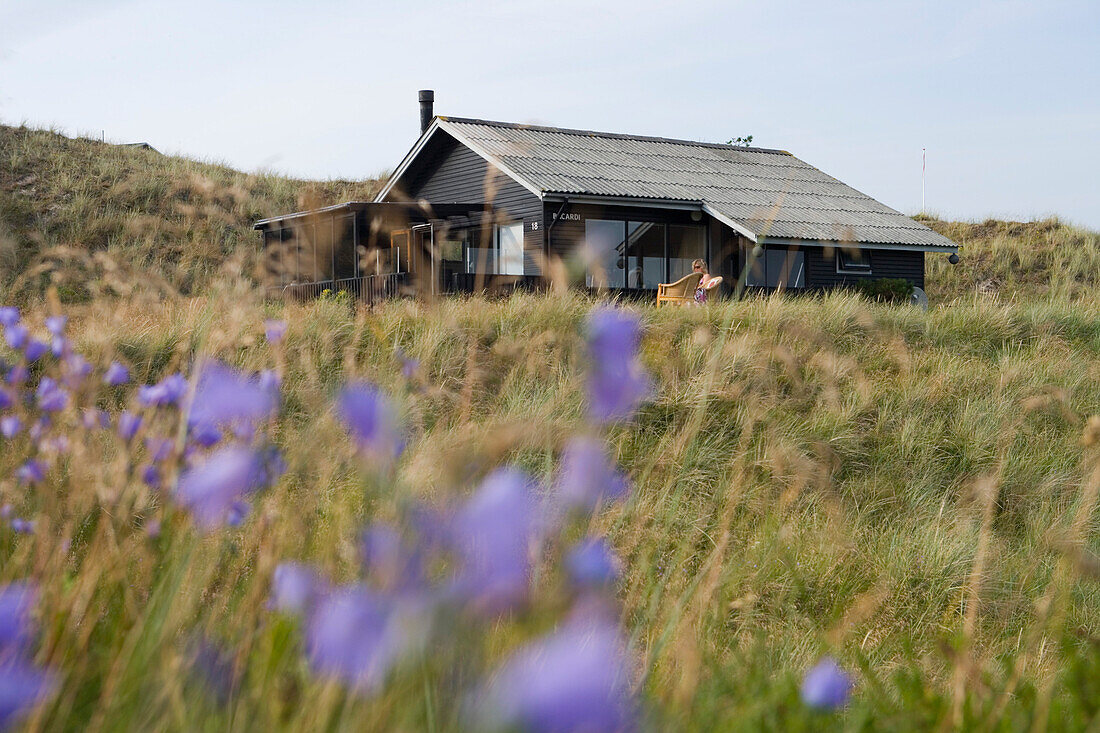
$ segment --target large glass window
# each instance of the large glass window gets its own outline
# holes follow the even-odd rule
[[[753,259],[748,275],[746,284],[750,286],[776,288],[805,288],[805,258],[802,250],[789,250],[785,248],[773,248],[767,247],[762,257]]]
[[[669,282],[674,282],[691,273],[694,259],[705,259],[705,228],[700,226],[669,225],[669,251],[670,265]]]
[[[488,275],[524,275],[524,263],[523,223],[495,226],[491,229],[467,229],[455,233],[455,237],[461,237],[463,242],[464,262],[465,272],[469,274],[481,273]]]
[[[626,287],[630,289],[656,289],[658,284],[662,282],[664,277],[664,250],[665,226],[659,223],[639,222],[628,222],[628,252],[626,282]]]
[[[626,222],[620,221],[590,219],[585,222],[586,238],[584,248],[588,266],[586,284],[590,287],[625,287],[625,242]]]
[[[522,222],[508,225],[496,227],[497,249],[499,254],[498,260],[497,274],[506,275],[523,275],[524,243]]]
[[[465,272],[472,274],[478,273],[487,274],[495,274],[497,262],[495,242],[492,230],[485,230],[478,228],[468,228],[454,233],[454,237],[461,237],[463,244],[463,253]]]

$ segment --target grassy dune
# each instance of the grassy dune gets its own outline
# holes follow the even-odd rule
[[[87,298],[89,283],[95,292],[129,295],[135,288],[199,295],[229,261],[233,270],[251,276],[258,240],[249,225],[262,217],[355,199],[368,201],[378,189],[379,180],[310,182],[269,175],[246,174],[223,166],[85,139],[72,139],[53,132],[0,125],[0,286],[18,298],[36,300],[52,274],[65,301]],[[1100,286],[1100,235],[1053,219],[1025,223],[990,220],[980,223],[948,222],[929,217],[922,221],[961,245],[962,262],[952,267],[943,256],[928,256],[927,289],[934,302],[945,302],[979,292],[989,296],[1020,300],[1055,297],[1087,297]]]
[[[1078,729],[1097,724],[1100,671],[1100,514],[1100,357],[1100,236],[1057,222],[970,224],[928,221],[963,247],[960,265],[929,257],[930,311],[870,304],[850,294],[716,303],[705,309],[637,309],[646,327],[640,353],[656,391],[633,422],[606,432],[612,453],[633,484],[632,497],[568,532],[606,534],[624,565],[614,595],[636,656],[630,672],[648,729]],[[597,301],[579,294],[391,302],[371,312],[338,298],[305,304],[264,302],[250,275],[253,218],[370,194],[374,182],[309,184],[20,128],[1,127],[0,135],[0,305],[18,302],[39,338],[45,316],[64,311],[76,346],[96,367],[91,386],[73,397],[112,412],[134,407],[135,387],[99,386],[102,368],[117,359],[145,384],[211,356],[246,370],[275,369],[282,377],[282,407],[269,428],[287,463],[286,474],[254,500],[242,526],[203,534],[170,498],[142,484],[143,438],[180,432],[168,416],[150,411],[134,442],[83,425],[75,405],[64,409],[49,428],[68,443],[44,449],[52,464],[44,482],[29,489],[13,475],[35,448],[26,431],[0,442],[0,503],[36,525],[25,535],[0,522],[0,584],[30,577],[41,586],[34,662],[57,673],[59,689],[28,718],[28,729],[456,730],[469,689],[518,646],[554,627],[573,600],[553,546],[539,559],[531,604],[474,632],[459,620],[371,695],[358,695],[309,671],[300,623],[267,607],[274,568],[288,559],[312,563],[338,583],[359,576],[358,534],[367,521],[402,521],[414,500],[437,505],[468,494],[492,468],[513,463],[548,481],[569,438],[593,430],[584,420],[585,317]],[[409,446],[391,475],[364,473],[333,411],[333,393],[351,379],[371,379],[398,403]],[[851,704],[837,713],[813,713],[798,699],[801,674],[824,654],[834,654],[858,682]],[[263,339],[264,318],[288,322],[286,339],[276,346]],[[412,377],[402,374],[401,354],[420,362]],[[55,367],[47,356],[31,382]]]
[[[924,223],[959,244],[962,260],[958,266],[951,266],[944,257],[929,256],[926,275],[930,297],[941,302],[975,293],[1016,300],[1093,297],[1100,286],[1100,234],[1052,218],[1034,222],[1019,222],[988,220],[980,223],[943,221],[923,218]]]
[[[1073,728],[1094,712],[1075,674],[1096,664],[1100,587],[1080,573],[1080,552],[1095,552],[1099,453],[1086,419],[1100,413],[1100,303],[992,305],[981,300],[926,312],[869,305],[849,295],[823,298],[754,300],[701,310],[645,310],[644,360],[659,388],[634,424],[611,432],[612,449],[636,486],[632,500],[593,519],[624,559],[626,571],[618,593],[637,651],[648,720],[656,728],[858,725],[1021,725],[1053,708]],[[198,727],[387,729],[451,729],[459,724],[458,694],[472,678],[451,676],[444,660],[400,673],[381,695],[349,698],[303,669],[294,625],[264,608],[272,568],[287,558],[314,562],[338,579],[354,576],[357,531],[371,518],[392,519],[410,497],[434,502],[465,493],[492,467],[512,461],[547,479],[565,439],[583,430],[583,319],[593,302],[582,297],[449,300],[433,305],[397,301],[371,314],[337,301],[268,306],[234,288],[189,301],[80,305],[70,311],[79,347],[98,364],[120,357],[146,382],[209,354],[246,369],[280,368],[286,403],[275,430],[290,469],[278,484],[257,499],[253,518],[240,529],[203,537],[141,485],[123,452],[74,426],[68,434],[78,448],[42,492],[25,495],[12,482],[2,483],[4,498],[40,523],[32,538],[0,532],[4,580],[31,574],[42,579],[46,633],[39,659],[65,672],[64,692],[42,710],[32,726],[191,729]],[[393,480],[363,480],[330,408],[334,389],[351,377],[372,379],[398,400],[412,436]],[[824,652],[836,654],[861,680],[854,702],[841,717],[810,715],[797,701],[798,676]],[[564,604],[560,583],[549,582],[534,607],[448,653],[491,660],[547,622],[547,612]],[[190,675],[189,641],[199,634],[229,647],[238,688],[221,700]],[[262,319],[285,317],[291,330],[279,349],[262,342]],[[402,376],[397,349],[419,360],[422,369],[411,381]],[[141,528],[155,516],[165,520],[164,534],[152,541]],[[0,475],[11,476],[20,451],[4,450]],[[100,402],[119,405],[127,398],[116,390]]]
[[[347,200],[370,200],[377,189],[376,180],[308,182],[267,174],[246,174],[222,165],[163,155],[156,151],[71,138],[49,131],[0,126],[0,288],[25,298],[39,295],[44,278],[35,274],[56,274],[64,300],[82,299],[99,292],[127,295],[137,286],[167,293],[199,293],[230,259],[241,259],[246,272],[259,243],[250,224],[266,216]]]

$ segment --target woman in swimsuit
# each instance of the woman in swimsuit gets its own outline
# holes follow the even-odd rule
[[[697,304],[704,304],[707,300],[707,285],[713,278],[710,276],[706,262],[701,259],[695,259],[692,264],[693,272],[702,273],[702,277],[694,294],[694,299]]]

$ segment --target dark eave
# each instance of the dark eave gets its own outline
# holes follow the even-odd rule
[[[465,216],[473,212],[486,212],[492,210],[492,205],[478,202],[470,203],[430,203],[426,201],[392,202],[378,202],[348,201],[340,204],[266,218],[255,222],[252,228],[256,230],[269,228],[273,225],[293,220],[331,214],[367,212],[374,214],[386,214],[402,216],[411,223],[426,223],[430,221]]]

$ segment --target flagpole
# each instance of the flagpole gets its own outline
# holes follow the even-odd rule
[[[925,201],[925,183],[926,161],[926,148],[922,148],[922,198],[921,213],[926,214]]]

